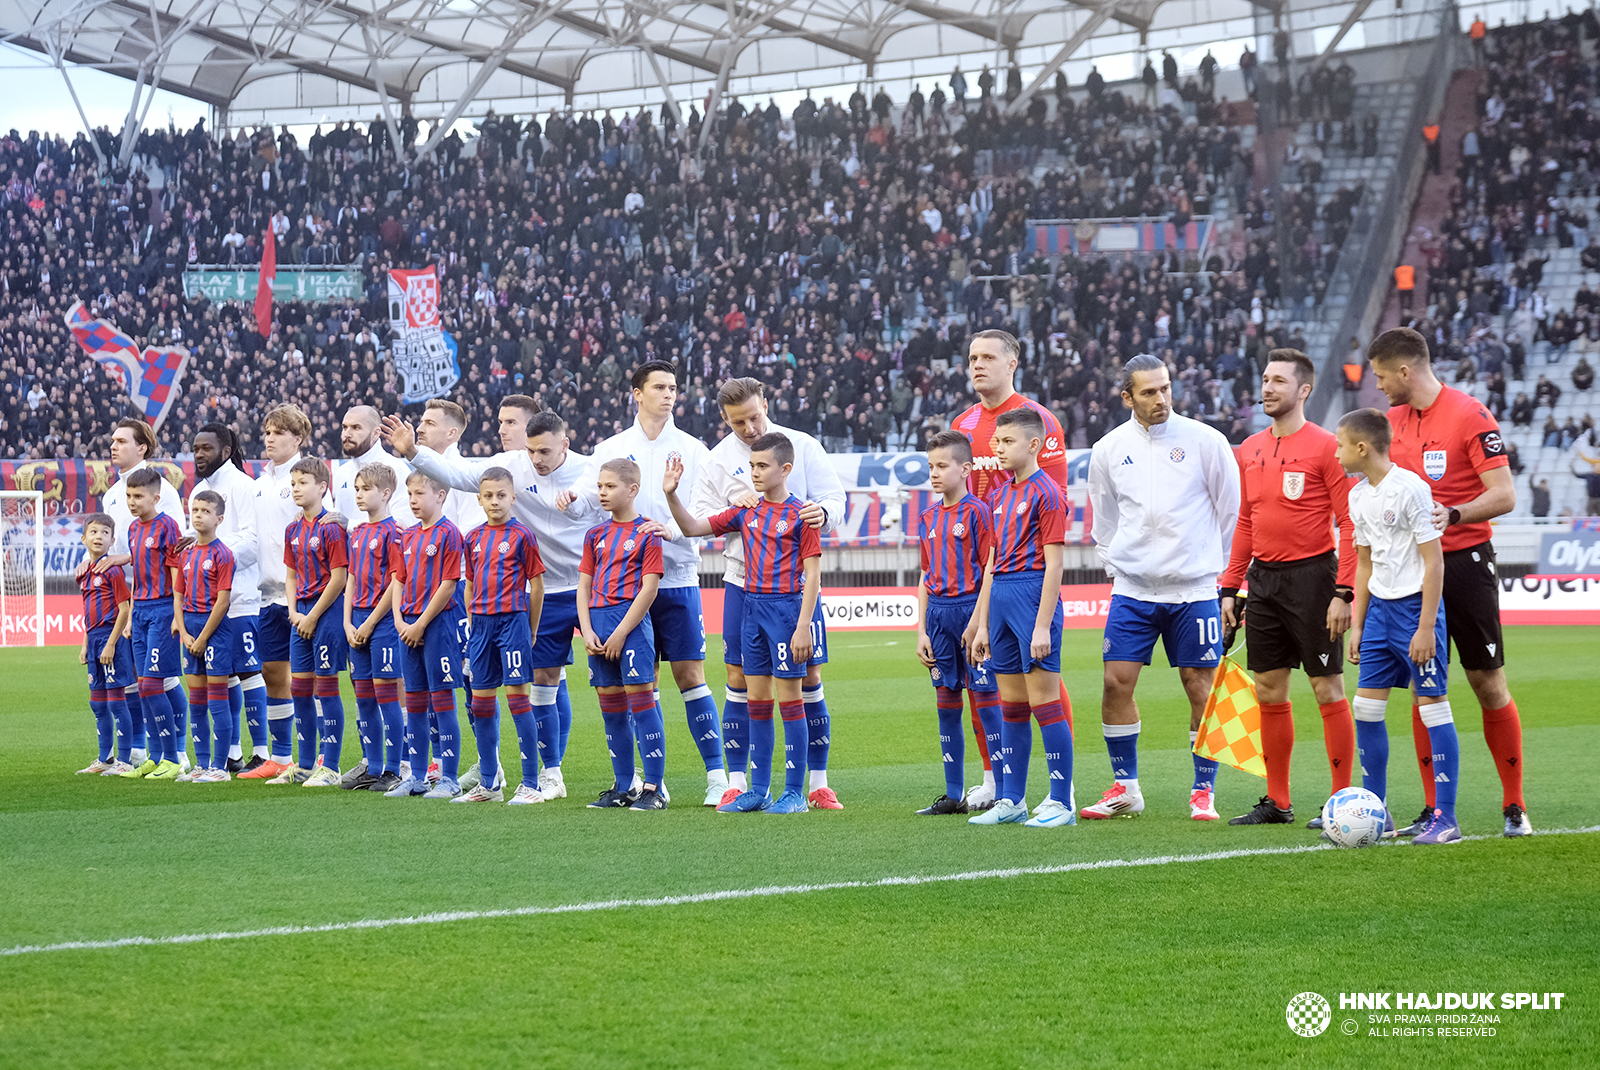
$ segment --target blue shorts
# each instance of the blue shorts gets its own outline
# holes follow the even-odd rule
[[[134,671],[144,677],[164,679],[181,675],[182,667],[178,637],[172,631],[174,609],[172,601],[169,597],[134,601],[131,618]]]
[[[257,617],[256,635],[260,646],[260,658],[263,663],[288,662],[290,657],[290,627],[286,605],[268,604],[263,606]]]
[[[1403,598],[1392,600],[1374,597],[1370,599],[1361,637],[1358,688],[1411,688],[1419,696],[1437,697],[1447,694],[1448,670],[1448,643],[1445,611],[1441,603],[1434,628],[1437,654],[1421,667],[1409,659],[1410,642],[1419,625],[1422,596],[1420,592]]]
[[[1051,650],[1045,658],[1032,658],[1031,643],[1043,591],[1043,571],[1035,570],[996,574],[994,579],[989,610],[989,631],[992,673],[1003,675],[1024,675],[1036,668],[1060,673],[1061,631],[1062,615],[1058,612],[1050,615]]]
[[[724,589],[723,619],[724,657],[725,664],[739,666],[743,665],[742,636],[742,625],[746,595],[744,588],[736,584],[726,583]],[[813,614],[812,637],[813,652],[807,663],[809,667],[828,663],[827,636],[822,604],[820,596]]]
[[[803,594],[748,594],[744,597],[741,644],[743,651],[743,668],[746,676],[762,676],[788,679],[803,678],[808,670],[806,664],[794,662],[790,655],[790,645],[798,623],[803,601]]]
[[[589,655],[590,687],[618,687],[648,683],[655,679],[656,653],[654,631],[648,612],[636,628],[626,637],[620,659],[614,661],[593,655]],[[625,617],[630,607],[629,602],[616,605],[590,608],[591,625],[602,642],[606,641]]]
[[[405,690],[409,692],[422,691],[431,692],[451,690],[465,685],[462,631],[456,607],[453,603],[431,621],[425,631],[423,644],[419,647],[413,647],[403,642],[398,643]],[[421,614],[405,614],[402,619],[408,624],[414,623]]]
[[[1218,599],[1183,603],[1159,603],[1112,595],[1103,642],[1103,660],[1150,664],[1157,636],[1161,638],[1170,665],[1174,667],[1215,668],[1222,657],[1220,605]]]
[[[308,640],[303,638],[297,629],[291,629],[289,648],[289,660],[291,672],[301,673],[310,672],[320,676],[335,676],[347,669],[349,662],[348,642],[343,626],[343,598],[342,593],[327,609],[317,622],[313,639]],[[303,615],[315,607],[319,597],[298,599],[298,612]]]
[[[375,627],[366,645],[349,647],[352,680],[395,679],[401,675],[400,644],[391,613],[385,612]],[[353,626],[358,629],[370,619],[374,608],[352,607],[351,616]]]
[[[934,686],[955,690],[963,689],[983,693],[994,693],[999,689],[994,674],[992,657],[977,667],[970,665],[962,644],[962,636],[969,622],[977,601],[977,595],[943,596],[929,594],[925,627],[936,663],[930,672]]]
[[[232,674],[240,677],[256,675],[261,672],[260,644],[258,636],[258,619],[255,614],[234,617],[230,617],[228,622],[233,631]]]
[[[471,684],[474,689],[485,690],[526,685],[531,682],[531,657],[533,641],[526,611],[497,614],[476,614],[472,617],[467,646]]]
[[[533,646],[531,665],[536,668],[557,668],[573,663],[573,636],[579,625],[576,604],[576,590],[545,594],[543,603],[539,630]]]
[[[186,675],[201,677],[225,677],[233,675],[233,654],[235,643],[233,624],[231,619],[224,617],[208,641],[201,658],[183,648],[184,671]],[[198,636],[204,629],[209,617],[209,612],[184,611],[184,628],[192,638]]]
[[[112,625],[108,623],[98,626],[87,633],[86,650],[88,683],[90,690],[122,690],[135,682],[133,671],[133,652],[131,642],[125,638],[119,638],[115,647],[112,665],[102,665],[98,658],[112,632]]]
[[[705,660],[705,632],[700,591],[699,586],[687,587],[661,588],[652,603],[648,615],[657,639],[657,658],[670,662]]]

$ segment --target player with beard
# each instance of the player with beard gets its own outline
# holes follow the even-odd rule
[[[1356,746],[1351,709],[1344,692],[1341,636],[1350,628],[1356,562],[1348,504],[1350,482],[1337,458],[1337,437],[1305,419],[1304,405],[1314,386],[1315,365],[1299,350],[1279,349],[1269,352],[1260,390],[1264,410],[1274,425],[1247,438],[1237,452],[1243,492],[1229,566],[1220,579],[1221,611],[1225,629],[1235,629],[1244,614],[1248,668],[1254,675],[1261,712],[1261,736],[1269,790],[1252,811],[1229,821],[1236,825],[1287,823],[1293,820],[1289,781],[1294,729],[1289,687],[1291,669],[1304,668],[1321,714],[1325,746],[1332,777],[1331,793],[1350,786]],[[1248,582],[1248,612],[1238,590]],[[1338,530],[1338,553],[1335,559],[1334,527]],[[1307,826],[1321,828],[1320,815]]]
[[[233,553],[233,586],[227,612],[233,647],[231,663],[234,675],[229,680],[230,707],[234,719],[233,742],[225,764],[226,772],[237,773],[261,767],[270,755],[267,718],[268,692],[262,673],[257,621],[261,602],[259,587],[259,538],[254,480],[247,473],[238,434],[223,423],[206,423],[196,431],[191,444],[197,479],[189,498],[191,512],[197,494],[208,489],[222,496],[225,506],[214,534]],[[253,753],[248,763],[243,763],[241,721],[249,728]],[[225,767],[220,757],[213,764]]]
[[[1394,431],[1391,453],[1393,462],[1422,476],[1432,491],[1434,526],[1441,531],[1444,563],[1443,602],[1449,638],[1456,646],[1457,658],[1482,708],[1484,735],[1502,783],[1506,837],[1531,835],[1522,788],[1522,736],[1519,712],[1506,684],[1504,639],[1499,614],[1499,588],[1490,521],[1513,510],[1516,496],[1506,447],[1495,417],[1472,396],[1441,383],[1434,373],[1426,339],[1407,327],[1381,333],[1367,351],[1378,386],[1390,400],[1389,418]],[[1432,745],[1419,709],[1413,708],[1413,735],[1426,801],[1422,816],[1398,835],[1417,835],[1433,812],[1436,803]]]
[[[356,504],[355,476],[366,465],[376,463],[383,464],[395,472],[397,487],[403,488],[405,480],[410,475],[410,466],[384,449],[380,436],[382,416],[376,408],[365,404],[353,406],[347,410],[341,423],[341,446],[345,457],[333,465],[330,492],[334,502],[334,511],[348,519],[359,521],[363,514]],[[410,509],[408,495],[402,492],[390,495],[390,514],[402,529],[413,525],[417,522]]]

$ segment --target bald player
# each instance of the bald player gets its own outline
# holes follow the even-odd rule
[[[376,408],[365,404],[353,406],[347,410],[341,423],[341,447],[345,457],[333,465],[330,491],[337,512],[348,518],[359,519],[363,514],[356,503],[354,483],[357,472],[368,464],[383,464],[395,472],[397,485],[403,492],[391,495],[390,514],[402,528],[414,525],[417,521],[410,509],[408,496],[403,491],[411,467],[384,449],[380,437],[382,415]]]
[[[967,367],[969,382],[980,401],[956,417],[951,427],[970,438],[974,460],[968,488],[974,496],[987,503],[991,492],[1009,481],[992,446],[997,419],[1005,412],[1028,406],[1040,414],[1045,430],[1044,443],[1037,457],[1038,467],[1064,491],[1067,486],[1066,439],[1058,419],[1047,409],[1017,392],[1014,385],[1021,349],[1017,338],[1002,330],[984,330],[974,335],[968,344]],[[969,809],[984,810],[995,802],[995,778],[991,762],[1000,745],[998,720],[986,727],[982,722],[978,708],[972,704],[970,714],[984,767],[984,784],[969,791],[967,798]],[[1061,702],[1071,730],[1073,710],[1064,684],[1061,689]]]
[[[1458,660],[1481,707],[1485,739],[1502,782],[1504,833],[1508,838],[1532,834],[1522,789],[1522,743],[1520,715],[1506,683],[1504,639],[1499,614],[1499,587],[1490,521],[1513,510],[1516,498],[1506,447],[1495,417],[1472,396],[1441,383],[1435,375],[1425,338],[1407,327],[1383,332],[1367,350],[1377,384],[1393,405],[1388,414],[1394,432],[1390,456],[1395,463],[1422,476],[1432,492],[1434,526],[1440,530],[1444,563],[1443,602],[1449,638],[1455,645]],[[1416,836],[1432,813],[1436,802],[1432,747],[1419,710],[1413,707],[1413,736],[1426,799],[1421,818],[1397,833]]]

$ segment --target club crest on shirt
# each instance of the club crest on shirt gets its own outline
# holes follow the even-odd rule
[[[1023,515],[1028,510],[1028,501],[1018,501],[1015,511],[1018,516]]]
[[[786,533],[789,527],[788,523],[784,519],[777,522],[775,530],[777,534],[781,535]]]
[[[204,570],[211,570],[213,566],[213,562],[209,557],[201,562],[201,568]]]
[[[1285,471],[1283,475],[1282,491],[1285,498],[1292,501],[1300,499],[1305,489],[1305,472],[1291,472]]]
[[[146,548],[153,548],[155,545],[155,540],[153,536],[147,536],[143,543]]]
[[[369,549],[376,549],[380,544],[380,540],[375,537],[369,540]]]
[[[102,577],[96,574],[92,579],[91,585],[97,587],[102,586]]]
[[[1383,514],[1384,523],[1391,525],[1395,523],[1397,519],[1397,515],[1394,509],[1386,509]]]
[[[635,547],[635,540],[629,539],[624,541],[623,548],[624,552],[631,552]]]
[[[503,554],[509,552],[510,546],[509,541],[502,541],[498,547],[499,552]]]
[[[1174,447],[1169,454],[1170,459],[1175,463],[1183,461],[1186,455],[1184,450],[1180,447]]]
[[[435,556],[437,552],[437,546],[431,544],[426,547],[425,552],[427,556]]]
[[[320,543],[320,538],[316,536],[312,536],[309,540],[308,544],[311,549],[315,549],[319,547]]]
[[[286,500],[290,498],[291,490],[289,487],[283,487],[279,493],[280,499]]]
[[[1424,450],[1423,455],[1423,471],[1431,480],[1438,481],[1445,475],[1447,467],[1447,451],[1442,450]]]
[[[965,535],[965,524],[958,522],[951,527],[951,534],[955,537],[959,538]]]

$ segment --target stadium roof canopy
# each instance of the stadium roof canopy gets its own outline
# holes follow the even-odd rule
[[[1071,83],[1078,86],[1094,61],[1108,79],[1132,77],[1139,50],[1172,48],[1191,71],[1209,46],[1231,64],[1243,43],[1268,33],[1280,2],[1294,6],[1293,29],[1357,19],[1372,1],[1318,8],[1316,0],[729,0],[719,3],[688,0],[0,0],[0,39],[46,54],[66,74],[75,65],[93,66],[204,101],[229,118],[289,122],[374,115],[384,106],[425,119],[493,106],[502,111],[560,106],[611,107],[672,99],[686,107],[720,83],[728,92],[760,95],[834,91],[859,81],[900,83],[945,80],[956,61],[968,71],[1015,62],[1040,83],[1064,63]]]

